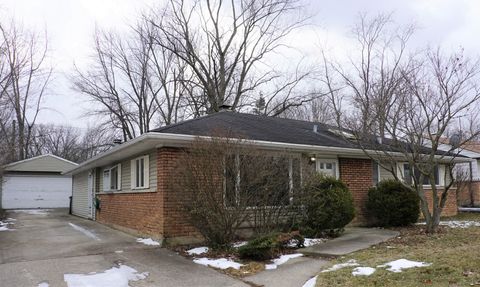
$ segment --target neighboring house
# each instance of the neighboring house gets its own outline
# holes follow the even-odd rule
[[[381,168],[365,155],[354,140],[345,138],[345,132],[324,124],[224,111],[195,119],[182,122],[153,130],[86,161],[67,173],[73,175],[73,214],[98,221],[111,226],[141,235],[147,235],[168,240],[172,243],[187,243],[199,238],[199,234],[188,221],[188,216],[182,212],[182,203],[185,195],[172,192],[168,187],[168,180],[177,176],[174,171],[176,161],[183,149],[199,137],[207,138],[218,135],[217,131],[229,131],[248,139],[249,145],[257,147],[267,156],[269,152],[281,151],[288,154],[288,160],[283,161],[288,172],[289,180],[285,181],[290,190],[298,179],[292,174],[302,174],[302,165],[292,163],[297,159],[303,159],[310,164],[308,168],[340,179],[346,183],[353,195],[356,208],[356,224],[365,223],[364,204],[367,198],[368,189],[380,180],[394,177],[391,173]],[[402,155],[398,153],[399,161],[395,168],[404,180],[409,181],[409,166],[402,161]],[[457,211],[455,192],[451,192],[443,215],[454,215]],[[445,180],[443,176],[437,176],[437,184],[441,189]],[[444,170],[444,166],[440,164],[437,170],[439,174]],[[238,178],[229,180],[241,180],[241,170]]]
[[[468,157],[469,161],[456,164],[456,174],[458,182],[458,204],[461,206],[480,206],[480,143],[476,142],[469,142],[464,145],[459,153],[463,156]]]
[[[77,164],[51,154],[47,154],[12,163],[3,166],[3,170],[1,186],[1,207],[5,209],[32,208],[65,208],[69,207],[69,198],[72,192],[72,177],[67,175],[62,175],[62,173],[77,166]]]

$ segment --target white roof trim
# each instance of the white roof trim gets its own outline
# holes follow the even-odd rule
[[[114,162],[113,156],[121,151],[125,151],[136,145],[143,143],[145,147],[135,152],[139,153],[149,149],[165,146],[179,147],[183,147],[194,140],[199,138],[204,139],[208,139],[213,138],[208,136],[200,136],[180,134],[149,132],[115,147],[84,162],[72,169],[64,172],[63,174],[74,174],[96,167],[103,165],[95,162],[102,160],[105,162],[111,157]],[[265,148],[280,150],[286,150],[324,154],[340,154],[345,156],[366,157],[365,152],[360,149],[313,145],[299,144],[254,140],[245,140],[246,143]],[[404,158],[403,154],[398,152],[396,153],[393,152],[389,155],[400,158]],[[462,162],[467,161],[467,159],[455,158],[455,162]],[[435,156],[440,159],[451,159],[451,157],[441,156]],[[378,151],[370,150],[365,151],[374,154],[378,154]],[[125,158],[129,157],[125,154]]]
[[[73,162],[60,157],[52,154],[44,154],[42,155],[41,155],[26,159],[10,163],[3,166],[4,169],[11,167],[27,162],[39,159],[45,157],[52,157],[74,165],[78,166],[78,163]]]

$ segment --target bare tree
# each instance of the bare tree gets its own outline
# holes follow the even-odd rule
[[[184,118],[184,110],[185,86],[181,84],[185,75],[184,69],[176,59],[171,52],[154,43],[153,28],[149,22],[141,21],[129,29],[126,37],[119,33],[96,30],[95,35],[95,46],[93,64],[84,72],[77,69],[76,74],[73,78],[74,88],[88,96],[94,104],[94,110],[87,113],[91,115],[100,116],[107,119],[105,124],[122,132],[122,137],[126,141],[148,131],[154,125],[161,125],[173,123]]]
[[[229,245],[235,238],[241,228],[250,228],[257,233],[265,234],[274,230],[279,230],[287,224],[290,214],[294,207],[292,203],[293,189],[300,189],[300,158],[293,158],[292,155],[280,153],[267,153],[252,146],[247,141],[237,137],[219,137],[209,139],[198,139],[187,147],[177,163],[177,176],[171,178],[172,196],[183,194],[181,199],[182,207],[186,209],[189,218],[180,220],[188,220],[205,238],[209,244],[215,247],[224,247]]]
[[[405,37],[396,37],[401,43],[395,46],[391,41],[384,41],[378,36],[386,34],[385,25],[391,20],[382,15],[368,22],[363,17],[355,33],[360,44],[361,52],[357,58],[350,58],[354,73],[349,74],[335,66],[329,65],[328,83],[343,80],[345,85],[342,91],[353,91],[346,96],[352,100],[352,104],[342,110],[337,109],[338,123],[341,128],[348,128],[353,137],[366,154],[382,167],[390,172],[397,179],[414,188],[420,197],[421,209],[427,224],[427,233],[436,232],[443,209],[455,183],[453,172],[454,165],[458,157],[459,147],[478,135],[480,130],[474,123],[479,113],[473,108],[480,97],[480,90],[477,84],[480,68],[478,60],[473,61],[465,57],[461,52],[448,55],[443,54],[439,49],[435,51],[431,50],[406,56],[406,42],[412,31],[408,29]],[[442,142],[458,129],[457,123],[459,118],[468,126],[454,144],[445,148]],[[397,162],[405,162],[404,172],[398,172]],[[438,177],[444,177],[444,186],[438,187]],[[439,166],[443,166],[444,174],[438,173]],[[376,48],[379,41],[381,49]],[[331,96],[335,100],[335,92]],[[353,118],[346,115],[353,114]]]
[[[266,63],[269,56],[279,52],[285,38],[304,23],[306,18],[300,14],[301,8],[298,1],[276,0],[256,1],[252,0],[218,1],[204,1],[170,0],[165,7],[145,16],[157,29],[156,43],[172,53],[187,66],[197,87],[202,89],[192,100],[199,114],[217,112],[222,105],[230,105],[232,110],[239,110],[247,106],[252,107],[262,93],[266,101],[265,106],[269,114],[278,114],[304,100],[302,96],[292,93],[309,74],[309,71],[303,72],[298,67],[294,74],[286,77],[271,64]]]
[[[0,36],[2,44],[2,49],[0,49],[0,60],[2,72],[0,76],[0,86],[3,122],[2,127],[3,136],[12,139],[11,146],[17,148],[14,154],[18,153],[15,159],[23,159],[28,157],[29,146],[32,134],[32,130],[41,109],[41,103],[49,82],[52,71],[52,69],[47,67],[46,56],[47,58],[48,44],[46,34],[42,35],[29,31],[13,21],[8,24],[0,23]],[[14,134],[6,134],[7,130]]]
[[[94,156],[99,153],[107,150],[113,146],[113,139],[112,132],[98,127],[90,127],[83,131],[80,129],[69,126],[49,125],[44,125],[40,124],[33,127],[29,153],[31,156],[35,156],[45,154],[53,154],[74,162],[82,162]]]

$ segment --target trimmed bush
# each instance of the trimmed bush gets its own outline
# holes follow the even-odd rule
[[[337,236],[343,231],[345,226],[352,221],[355,215],[354,204],[352,195],[345,184],[341,181],[332,177],[327,177],[320,175],[314,175],[307,183],[304,187],[304,194],[303,205],[305,210],[304,219],[301,228],[301,233],[306,236],[312,237],[323,236]]]
[[[238,248],[238,253],[240,258],[258,260],[264,260],[271,259],[277,256],[284,249],[288,248],[289,243],[293,241],[296,243],[296,247],[303,247],[304,239],[298,232],[294,232],[290,233],[273,233],[266,235],[260,236],[251,240],[245,245]]]
[[[419,215],[419,198],[417,194],[414,190],[395,180],[386,180],[378,183],[376,187],[371,188],[368,193],[368,200],[366,206],[369,215],[371,215],[375,220],[375,225],[382,226],[406,226],[417,222]]]

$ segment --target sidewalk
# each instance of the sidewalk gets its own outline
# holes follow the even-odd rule
[[[399,232],[384,229],[374,228],[347,228],[344,234],[339,237],[320,244],[298,250],[303,254],[311,256],[332,257],[342,256],[356,251],[361,250],[388,240],[399,235]]]

